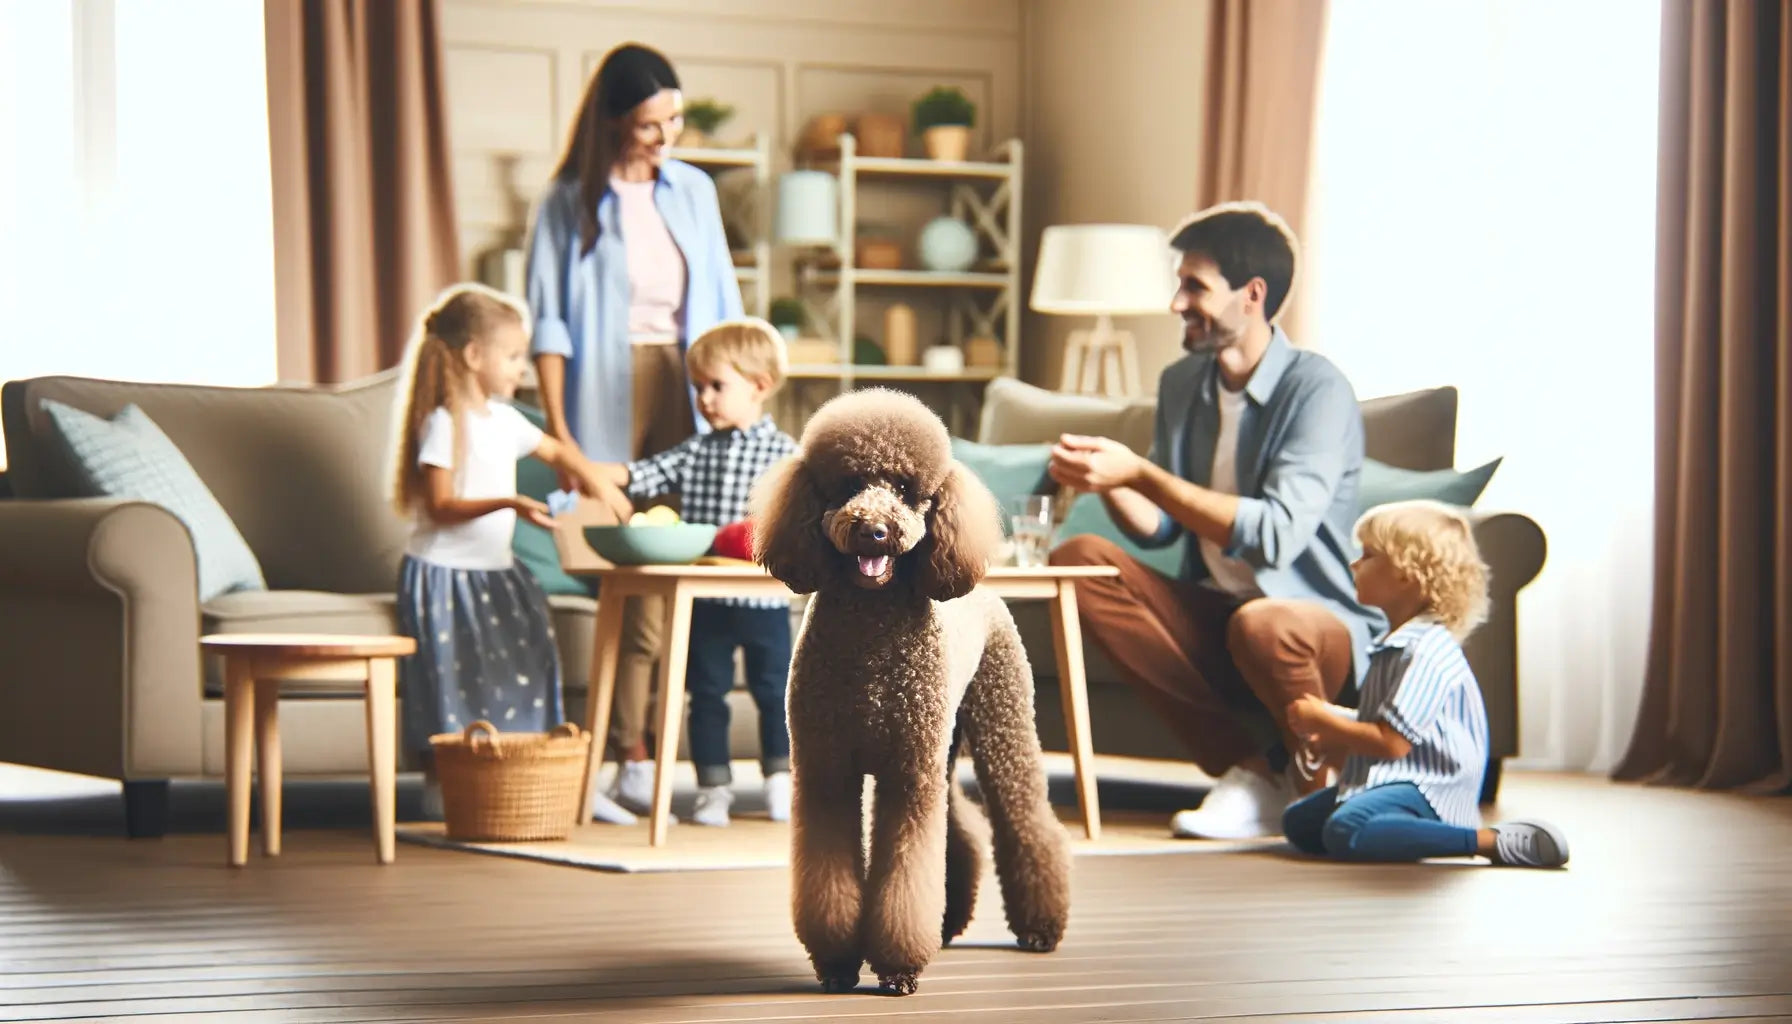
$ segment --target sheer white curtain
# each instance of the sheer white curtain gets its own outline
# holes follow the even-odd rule
[[[135,379],[243,385],[263,385],[276,379],[272,237],[262,5],[252,0],[8,0],[0,5],[0,380],[60,373]]]
[[[1523,511],[1537,520],[1549,539],[1547,566],[1519,599],[1521,766],[1605,770],[1623,753],[1641,690],[1649,613],[1652,476],[1653,278],[1659,7],[1649,0],[1351,0],[1332,4],[1322,79],[1304,283],[1310,302],[1307,343],[1340,363],[1362,398],[1448,383],[1461,389],[1458,467],[1506,458],[1477,507]]]

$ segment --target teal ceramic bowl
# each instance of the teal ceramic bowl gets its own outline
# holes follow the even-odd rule
[[[597,554],[618,565],[687,564],[706,554],[715,538],[718,528],[714,525],[678,523],[676,524],[628,526],[624,525],[584,527],[584,535],[588,543]]]

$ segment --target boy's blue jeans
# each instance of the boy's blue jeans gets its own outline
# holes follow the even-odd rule
[[[1410,783],[1403,782],[1374,786],[1338,803],[1336,786],[1320,790],[1290,805],[1283,814],[1284,836],[1297,848],[1307,853],[1357,861],[1414,861],[1430,857],[1471,856],[1477,852],[1477,831],[1442,823],[1417,787]]]
[[[792,652],[788,608],[739,607],[701,600],[693,602],[687,675],[690,751],[700,786],[728,785],[732,781],[729,738],[731,715],[726,699],[734,684],[734,650],[743,649],[746,683],[758,711],[762,771],[767,774],[789,770],[790,743],[785,714],[785,698]]]

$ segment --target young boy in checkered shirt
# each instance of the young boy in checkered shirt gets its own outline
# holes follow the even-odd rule
[[[630,463],[604,467],[637,507],[666,495],[679,494],[684,522],[722,526],[744,519],[752,486],[771,465],[797,452],[797,445],[765,411],[765,403],[783,382],[787,359],[782,335],[762,319],[725,321],[700,335],[688,348],[685,365],[700,411],[712,429],[663,452]],[[693,602],[687,675],[690,748],[700,787],[693,817],[697,825],[726,826],[733,797],[729,747],[730,710],[725,699],[733,685],[735,649],[743,649],[748,689],[758,709],[761,758],[766,804],[773,820],[789,820],[791,794],[785,696],[792,648],[788,598],[711,598]],[[676,742],[676,738],[658,737],[659,743]]]

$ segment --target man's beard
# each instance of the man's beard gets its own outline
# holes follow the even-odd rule
[[[1196,354],[1213,353],[1229,347],[1237,342],[1242,333],[1228,333],[1218,322],[1200,320],[1190,321],[1185,319],[1182,346],[1186,352]]]

